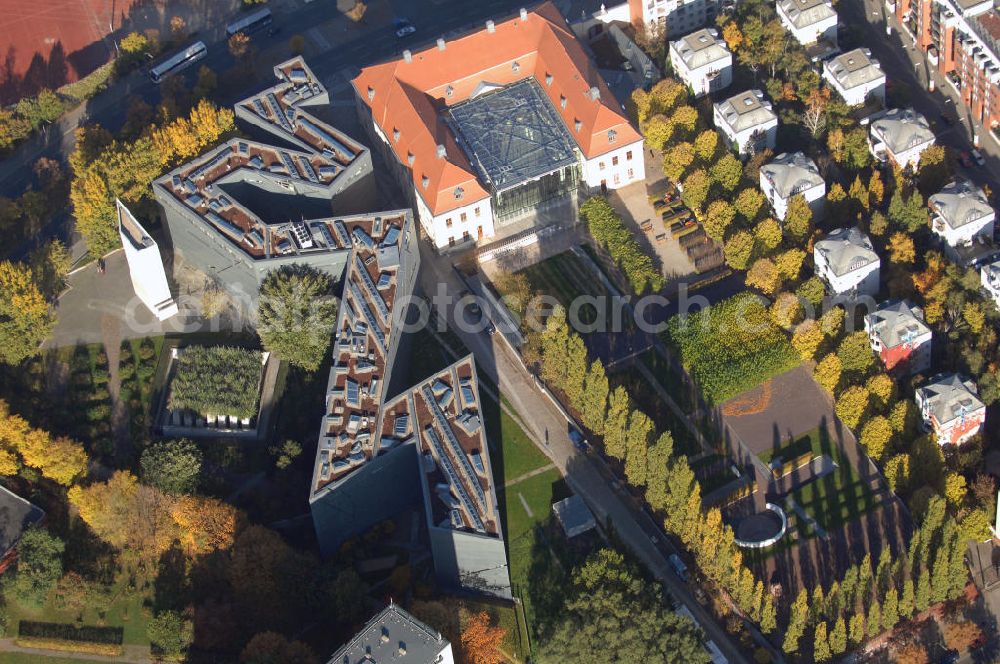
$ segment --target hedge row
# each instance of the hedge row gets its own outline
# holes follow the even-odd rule
[[[122,627],[98,626],[86,626],[78,627],[74,624],[30,621],[23,620],[19,622],[18,638],[36,638],[110,645],[121,645],[123,641],[123,631]]]
[[[651,257],[642,251],[632,232],[626,227],[622,219],[604,197],[594,196],[580,206],[580,214],[586,223],[593,239],[608,252],[629,281],[634,292],[638,295],[649,289],[654,292],[660,291],[664,285],[664,279],[661,273],[655,268]]]
[[[91,654],[112,657],[122,656],[124,650],[122,645],[103,644],[81,641],[76,641],[60,639],[49,639],[41,637],[17,637],[14,642],[18,647],[52,650],[85,654]]]

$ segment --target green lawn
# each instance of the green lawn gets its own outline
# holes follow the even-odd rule
[[[518,421],[506,412],[502,411],[500,417],[503,473],[506,481],[512,480],[549,463],[549,459],[536,446],[523,430]]]
[[[816,429],[800,437],[788,445],[760,456],[765,463],[775,456],[791,459],[811,449],[815,455],[827,455],[837,464],[837,468],[832,472],[801,487],[792,493],[793,498],[826,530],[836,528],[879,506],[879,502],[867,485],[858,475],[848,460],[843,458],[836,442],[831,440],[825,429]]]

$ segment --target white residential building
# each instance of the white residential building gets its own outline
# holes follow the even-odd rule
[[[908,167],[917,168],[923,151],[934,144],[935,137],[925,117],[911,108],[905,109],[893,109],[871,123],[869,134],[869,148],[875,159],[881,162],[889,162],[903,169]]]
[[[956,374],[941,374],[931,379],[928,384],[916,390],[915,399],[926,428],[934,432],[939,445],[961,445],[980,431],[985,421],[986,413],[986,406],[978,397],[976,384]]]
[[[831,294],[852,297],[864,295],[873,296],[878,292],[880,280],[880,258],[874,251],[869,237],[856,228],[844,228],[835,230],[814,245],[815,272],[827,285]]]
[[[907,300],[884,302],[872,313],[865,317],[864,323],[873,351],[878,355],[887,371],[898,369],[911,374],[923,372],[931,366],[932,332],[925,322],[922,310]]]
[[[823,77],[845,101],[848,105],[852,106],[864,104],[869,97],[877,99],[884,105],[886,78],[877,60],[873,59],[868,49],[859,48],[833,58],[824,63]]]
[[[932,222],[932,230],[944,241],[946,252],[952,260],[961,261],[960,257],[955,250],[972,245],[976,238],[992,238],[995,221],[995,210],[991,207],[983,190],[968,180],[958,179],[946,185],[940,192],[931,196],[928,203],[933,213]]]
[[[119,232],[127,262],[131,279],[135,293],[146,307],[161,321],[178,314],[178,306],[170,291],[163,262],[157,244],[139,223],[121,201],[116,199]]]
[[[328,664],[361,664],[367,662],[392,662],[400,664],[454,664],[455,660],[451,643],[438,632],[394,604],[390,605],[370,620],[361,631],[331,657]]]
[[[776,9],[780,21],[799,43],[805,45],[811,45],[822,39],[834,45],[837,43],[837,27],[838,17],[829,0],[778,0]]]
[[[732,55],[724,40],[720,39],[715,29],[702,29],[670,43],[670,59],[675,72],[692,90],[695,96],[699,97],[728,87],[732,81]]]
[[[631,23],[646,26],[651,29],[665,28],[667,39],[676,39],[706,25],[712,24],[718,12],[719,3],[715,0],[628,0]]]
[[[1000,259],[996,261],[982,266],[980,270],[982,286],[985,291],[994,301],[999,308],[1000,306]]]
[[[784,220],[789,202],[795,195],[802,195],[813,210],[814,217],[818,217],[822,212],[826,187],[814,161],[801,152],[779,154],[774,160],[760,168],[760,186],[775,212],[776,217],[780,220]]]
[[[748,90],[713,105],[715,128],[723,133],[732,147],[742,155],[756,153],[766,149],[773,149],[776,141],[778,119],[771,106],[760,90]]]

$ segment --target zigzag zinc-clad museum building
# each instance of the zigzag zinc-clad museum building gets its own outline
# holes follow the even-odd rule
[[[306,110],[329,106],[328,94],[301,57],[295,58],[273,68],[280,83],[234,105],[236,118],[251,130],[259,130],[267,140],[236,138],[155,180],[152,191],[165,212],[166,225],[175,251],[237,297],[255,303],[260,284],[269,271],[287,264],[306,264],[339,276],[344,270],[351,242],[331,215],[334,201],[366,201],[371,198],[368,188],[373,187],[371,154],[365,148]],[[289,210],[315,212],[316,217],[308,221],[290,216]]]
[[[255,305],[259,286],[269,272],[286,265],[304,264],[327,272],[341,283],[342,291],[332,350],[333,357],[309,495],[310,508],[321,551],[330,556],[344,541],[415,505],[424,510],[436,574],[441,583],[507,598],[512,596],[474,359],[470,355],[413,386],[395,389],[393,370],[402,336],[403,303],[412,296],[421,259],[411,210],[344,214],[344,210],[370,201],[372,162],[369,150],[316,117],[329,103],[328,94],[300,56],[274,67],[279,84],[236,104],[236,117],[251,130],[263,130],[268,139],[235,138],[158,179],[153,185],[175,252],[250,306]]]
[[[417,52],[404,51],[402,58],[364,68],[353,81],[360,117],[393,168],[416,213],[421,228],[439,250],[493,237],[498,231],[555,202],[573,198],[577,193],[618,188],[644,179],[643,139],[622,113],[620,105],[555,6],[547,2],[532,11],[520,10],[520,15],[504,22],[487,21],[484,29]]]

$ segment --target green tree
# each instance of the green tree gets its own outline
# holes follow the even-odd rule
[[[23,605],[34,608],[41,607],[45,602],[49,592],[56,584],[62,575],[63,567],[62,557],[66,546],[61,539],[40,527],[30,527],[23,534],[17,544],[17,565],[12,584],[14,597]]]
[[[839,655],[845,652],[847,647],[847,631],[845,622],[843,616],[838,616],[832,629],[829,634],[829,644],[830,650],[833,655]]]
[[[731,153],[727,152],[723,157],[712,166],[710,170],[712,181],[719,184],[725,192],[733,192],[739,184],[742,178],[743,170],[743,166]]]
[[[822,662],[829,661],[832,656],[831,648],[829,642],[827,625],[825,621],[820,621],[816,626],[814,632],[814,648],[813,653],[815,662]]]
[[[699,215],[708,195],[711,184],[708,174],[704,169],[698,169],[687,175],[683,182],[683,187],[682,200],[687,206]]]
[[[177,611],[160,611],[147,624],[147,635],[155,651],[171,658],[178,658],[185,653],[193,641],[194,634],[193,623]]]
[[[816,366],[813,376],[815,381],[828,392],[833,393],[836,389],[840,381],[842,371],[839,358],[835,354],[831,353],[825,356]]]
[[[756,187],[746,187],[739,192],[733,204],[737,212],[745,219],[750,222],[754,221],[763,205],[765,199],[763,193]]]
[[[628,420],[632,407],[631,400],[627,392],[622,386],[618,386],[612,393],[609,401],[607,419],[605,425],[605,433],[604,437],[605,451],[608,455],[620,460],[625,459],[627,450],[626,435]]]
[[[893,434],[891,426],[886,418],[881,416],[876,416],[871,419],[862,426],[860,441],[868,456],[877,461],[881,460],[889,446],[892,439]]]
[[[717,200],[710,203],[702,220],[703,226],[708,236],[717,241],[722,242],[725,238],[726,232],[732,224],[735,217],[735,211],[732,205],[728,202],[724,200]]]
[[[775,220],[771,218],[767,218],[760,222],[754,230],[755,239],[759,245],[763,253],[767,253],[772,251],[781,245],[782,239],[782,234],[781,225]]]
[[[665,177],[674,182],[679,182],[684,176],[694,160],[694,148],[690,142],[680,142],[664,152],[662,166]]]
[[[663,151],[670,140],[674,133],[674,126],[666,116],[662,115],[655,115],[646,122],[643,128],[643,135],[648,146],[655,151]]]
[[[55,317],[43,295],[34,281],[30,270],[22,264],[4,261],[0,263],[0,362],[15,365],[38,353],[40,345],[49,335],[55,324]]]
[[[333,294],[333,284],[329,275],[314,268],[302,265],[290,265],[270,271],[261,285],[258,309],[258,333],[265,349],[275,354],[278,358],[309,371],[314,371],[320,367],[329,347],[339,305]]]
[[[813,320],[806,320],[796,327],[792,337],[792,345],[799,353],[803,360],[814,360],[823,340],[823,335],[817,323]]]
[[[198,486],[202,465],[202,452],[195,443],[187,439],[169,439],[153,443],[143,451],[140,460],[142,478],[146,484],[174,494],[187,494],[194,493]]]
[[[694,148],[698,158],[704,162],[711,160],[714,156],[718,148],[718,133],[712,129],[707,129],[698,134],[694,142]]]
[[[844,371],[853,374],[864,374],[874,365],[874,357],[867,334],[863,330],[846,335],[838,347],[837,353]]]
[[[727,264],[732,268],[738,270],[745,270],[748,266],[753,254],[755,243],[753,236],[748,231],[740,230],[733,234],[724,245],[724,253]]]
[[[784,218],[784,229],[787,235],[798,243],[802,243],[811,235],[813,227],[813,213],[803,195],[797,194],[789,201]]]
[[[860,645],[865,639],[865,624],[864,615],[859,612],[853,614],[850,618],[848,631],[849,635],[849,642],[855,646]]]
[[[665,508],[668,499],[666,482],[673,453],[673,440],[669,431],[664,431],[647,451],[647,471],[646,498],[653,510],[661,510]]]
[[[898,492],[905,492],[909,486],[910,466],[911,456],[905,453],[901,453],[892,456],[884,463],[884,472],[888,484],[891,491]]]
[[[573,407],[578,410],[582,410],[585,385],[589,366],[588,353],[582,339],[579,335],[571,333],[568,336],[567,355],[566,359],[567,365],[567,370],[564,382],[561,386]]]
[[[899,615],[903,619],[909,619],[913,614],[915,607],[915,592],[913,580],[910,578],[905,578],[903,584],[903,591],[899,601],[898,608]]]
[[[573,572],[567,599],[552,628],[551,637],[540,647],[539,660],[546,663],[615,661],[625,653],[640,653],[649,661],[709,662],[708,654],[701,645],[703,636],[692,620],[662,609],[660,592],[644,582],[626,563],[622,554],[603,548],[590,556],[582,566]]]
[[[764,597],[762,605],[760,627],[764,634],[772,634],[777,627],[776,607],[772,598],[769,595]]]
[[[917,611],[924,611],[929,607],[931,600],[931,583],[929,567],[925,565],[921,569],[918,578],[914,603],[915,607]]]
[[[965,477],[959,473],[955,472],[949,472],[945,478],[945,497],[949,505],[953,508],[957,509],[963,506],[966,500],[968,491]]]
[[[795,291],[796,295],[808,302],[818,309],[822,304],[825,294],[825,286],[821,279],[816,276],[812,276],[804,281]]]
[[[849,386],[836,400],[836,412],[839,418],[851,429],[856,429],[861,421],[867,414],[870,402],[870,395],[865,387],[855,386]]]
[[[799,646],[799,642],[803,634],[808,621],[809,610],[808,609],[808,596],[806,590],[802,588],[791,608],[789,623],[785,633],[782,649],[785,653],[793,653],[798,651]]]
[[[891,630],[899,621],[899,606],[898,591],[894,586],[886,592],[885,601],[882,612],[882,616],[883,626],[885,630]]]
[[[866,622],[868,637],[873,638],[882,632],[882,622],[881,605],[877,598],[872,600],[868,612]]]
[[[597,435],[603,435],[610,391],[608,379],[602,362],[598,359],[591,364],[587,373],[580,411],[585,425]]]
[[[246,645],[240,655],[240,664],[314,664],[317,660],[315,655],[309,647],[300,641],[289,641],[281,634],[269,631],[255,634]]]
[[[641,411],[635,410],[630,414],[626,436],[626,448],[625,471],[629,483],[638,487],[645,486],[647,479],[648,450],[654,430],[654,426],[650,418]]]

